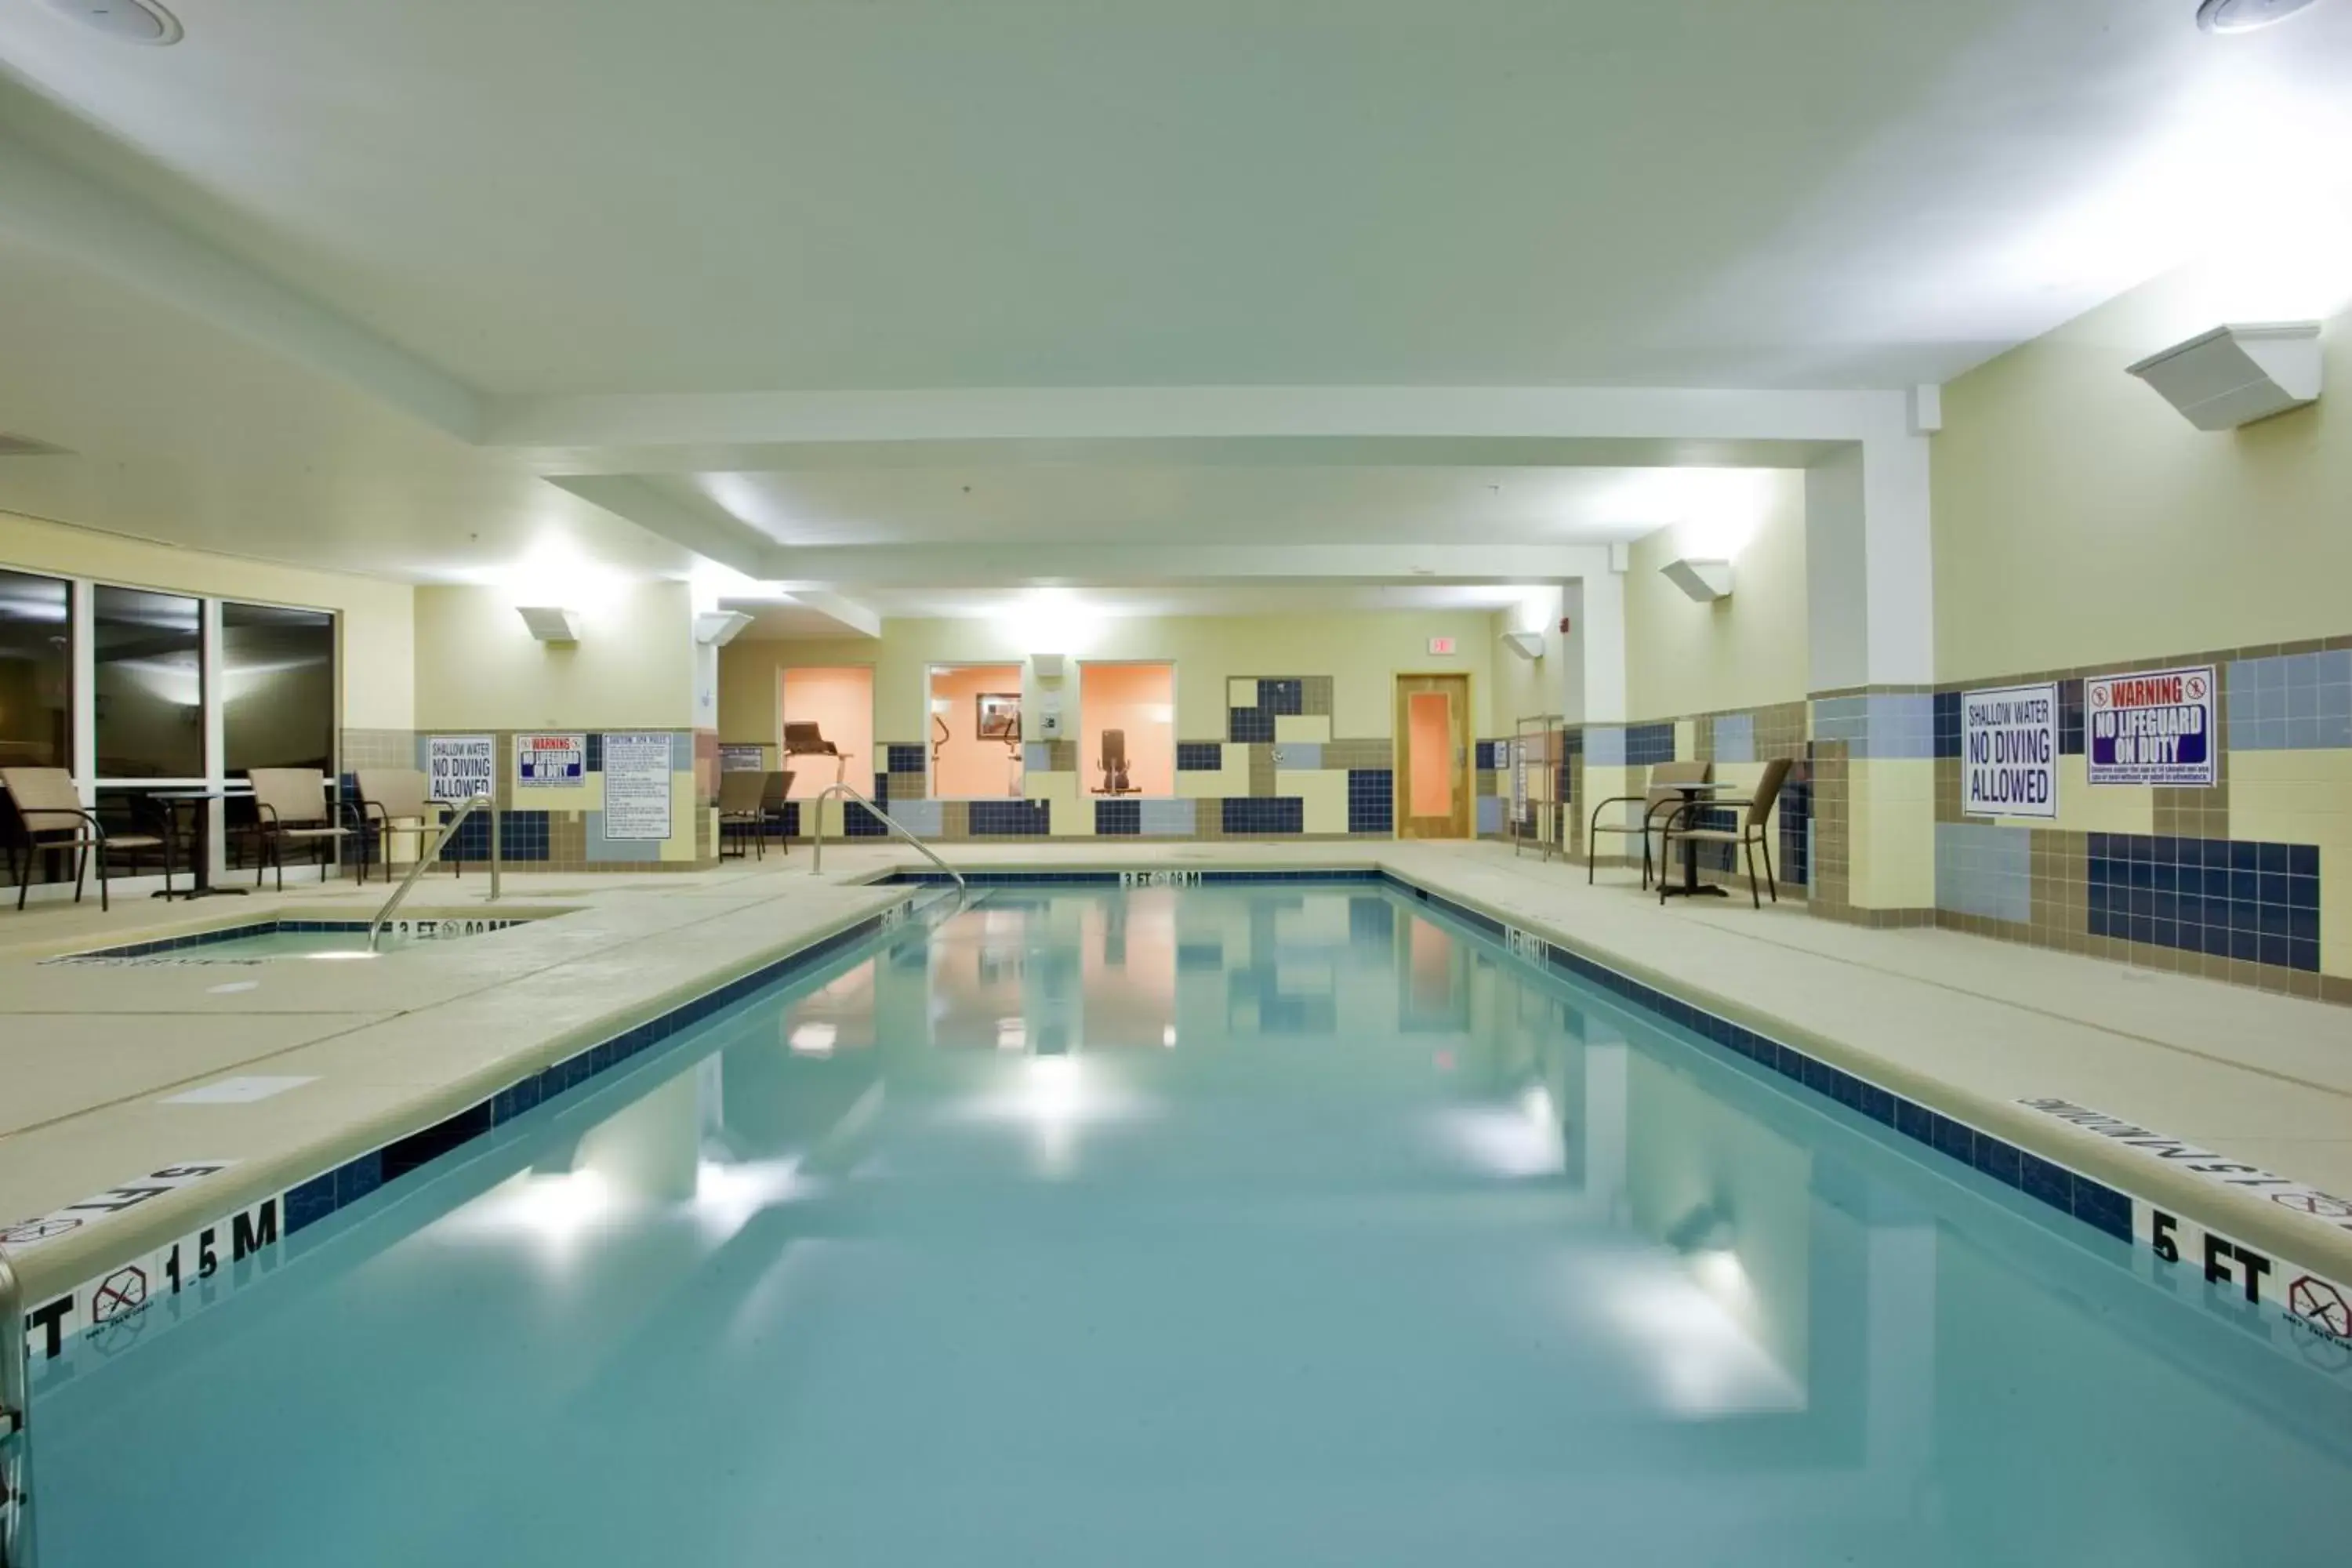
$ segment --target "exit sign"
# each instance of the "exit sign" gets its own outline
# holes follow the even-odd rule
[[[1427,650],[1430,656],[1453,656],[1456,651],[1456,643],[1454,638],[1450,637],[1435,637],[1428,639]]]

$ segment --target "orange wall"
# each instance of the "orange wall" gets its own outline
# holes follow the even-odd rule
[[[824,737],[848,756],[838,781],[832,760],[821,757],[782,758],[779,765],[794,772],[789,797],[806,800],[835,782],[846,782],[864,795],[872,789],[877,764],[873,744],[873,669],[869,667],[794,668],[779,671],[782,722],[816,722]]]
[[[1174,673],[1172,665],[1081,663],[1079,695],[1081,727],[1078,763],[1082,790],[1090,793],[1102,786],[1101,734],[1107,729],[1124,730],[1131,784],[1144,795],[1171,796],[1174,795]]]
[[[931,709],[948,725],[952,738],[937,751],[930,784],[932,797],[950,799],[990,799],[1020,795],[1023,766],[1016,752],[1009,761],[1007,748],[1003,742],[977,740],[975,698],[982,692],[1021,692],[1023,684],[1021,665],[934,666],[929,673]],[[927,748],[937,737],[937,731],[927,719],[923,739]]]

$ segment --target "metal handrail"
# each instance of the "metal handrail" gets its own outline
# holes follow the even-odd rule
[[[26,1358],[24,1308],[19,1282],[5,1249],[0,1249],[0,1568],[29,1568],[33,1559],[28,1444],[29,1371]]]
[[[460,802],[429,848],[423,851],[410,870],[372,921],[368,930],[367,951],[376,952],[381,931],[422,873],[436,859],[461,825],[478,807],[488,807],[490,814],[490,890],[488,901],[495,902],[500,896],[501,853],[499,807],[493,795],[479,795]]]
[[[824,787],[810,804],[814,811],[812,875],[820,874],[822,866],[823,831],[822,804],[827,798],[840,794],[856,801],[880,820],[896,835],[904,839],[951,878],[961,892],[969,893],[967,879],[928,846],[866,797],[844,782]]]

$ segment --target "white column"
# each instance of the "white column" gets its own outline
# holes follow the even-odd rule
[[[97,742],[95,728],[95,674],[94,584],[77,578],[70,584],[70,765],[85,807],[93,809],[96,804]]]
[[[1568,689],[1562,691],[1563,710],[1571,723],[1622,723],[1626,717],[1626,663],[1624,614],[1624,567],[1614,563],[1614,551],[1612,565],[1568,584],[1565,597],[1572,630],[1563,641],[1564,662],[1569,668]]]
[[[225,731],[226,671],[224,668],[220,600],[206,597],[200,600],[201,707],[204,733],[204,769],[205,788],[218,791],[226,782]],[[225,804],[217,799],[202,803],[208,818],[207,845],[208,876],[217,879],[225,875]]]

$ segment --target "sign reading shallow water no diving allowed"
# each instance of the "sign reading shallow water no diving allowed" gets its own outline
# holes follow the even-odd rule
[[[1962,694],[1962,774],[1964,815],[1979,816],[2054,818],[2058,816],[2058,689],[2055,683],[1967,691]]]

